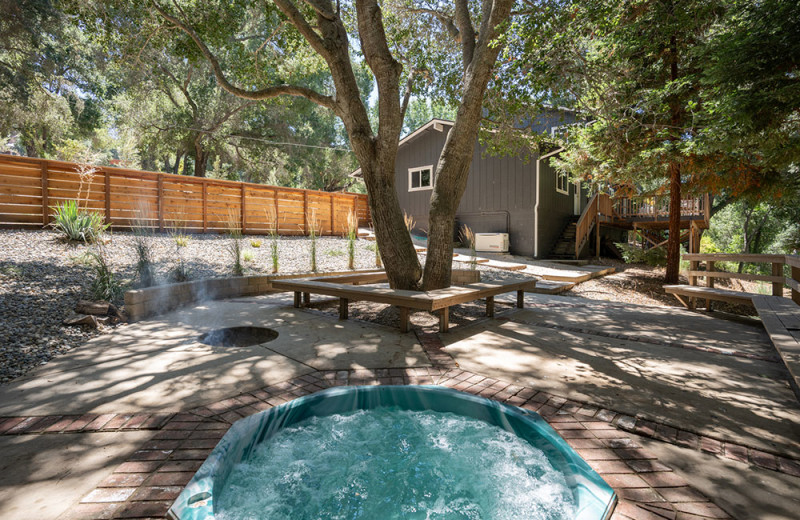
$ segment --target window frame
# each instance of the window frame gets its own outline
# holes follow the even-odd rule
[[[556,170],[555,186],[556,192],[561,193],[559,194],[569,195],[569,177],[567,173],[562,171]],[[564,188],[563,189],[559,187],[561,178],[563,180],[563,184]]]
[[[427,166],[421,166],[410,168],[408,170],[408,192],[423,191],[432,190],[435,183],[434,176],[435,172],[432,164]],[[428,169],[430,172],[430,185],[417,187],[415,189],[412,184],[413,172],[419,172],[423,171]],[[420,177],[420,184],[421,182],[421,175]]]

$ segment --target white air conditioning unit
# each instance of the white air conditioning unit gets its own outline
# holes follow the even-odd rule
[[[475,250],[481,252],[508,252],[509,248],[509,233],[475,233],[475,241],[476,245]]]

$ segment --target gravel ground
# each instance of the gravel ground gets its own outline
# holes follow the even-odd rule
[[[53,358],[74,348],[102,332],[61,325],[62,320],[72,314],[72,310],[79,299],[89,297],[88,288],[93,278],[92,271],[86,264],[83,256],[94,247],[83,244],[62,242],[55,232],[46,230],[36,231],[0,231],[0,384],[6,383]],[[192,279],[227,276],[231,273],[230,238],[218,235],[192,235],[180,250]],[[135,285],[136,258],[131,233],[113,233],[104,248],[117,277],[126,285]],[[279,247],[279,273],[306,272],[310,270],[309,240],[305,237],[281,237]],[[346,239],[320,236],[317,243],[317,266],[319,271],[347,270]],[[151,236],[152,255],[159,280],[166,283],[177,261],[179,249],[171,235],[161,234]],[[254,258],[244,263],[245,274],[262,274],[272,272],[268,237],[249,235],[242,239],[242,250]],[[371,241],[358,240],[355,257],[356,269],[374,268],[375,256]],[[253,240],[261,240],[260,248],[250,245]]]
[[[94,276],[85,260],[85,255],[95,247],[77,243],[64,243],[54,231],[14,231],[0,231],[0,384],[5,383],[105,332],[61,325],[62,320],[71,315],[77,300],[89,297],[88,288]],[[230,276],[232,260],[228,248],[232,239],[218,235],[191,235],[185,247],[177,247],[175,239],[166,233],[148,237],[159,282],[168,282],[180,254],[183,258],[191,279]],[[610,259],[599,262],[615,267],[618,273],[581,283],[563,295],[636,304],[678,306],[678,300],[662,291],[664,268],[625,264]],[[116,276],[128,287],[135,286],[136,258],[133,245],[133,235],[129,233],[114,233],[104,247]],[[307,237],[281,237],[279,245],[279,273],[310,272],[310,245]],[[317,243],[317,271],[339,271],[347,269],[347,244],[344,238],[320,237]],[[248,235],[241,240],[242,250],[253,259],[244,262],[245,274],[271,274],[269,237]],[[389,307],[363,303],[351,305],[351,317],[397,326],[397,312]],[[486,309],[481,302],[453,307],[450,321],[455,325],[481,319]],[[369,269],[375,266],[374,244],[360,239],[356,245],[356,269]],[[484,281],[513,279],[526,275],[477,265]],[[436,326],[437,317],[424,313],[414,313],[410,319],[415,326]],[[716,303],[717,309],[738,314],[753,314],[750,309]],[[335,306],[320,305],[321,312],[336,314]],[[253,247],[253,241],[261,241],[260,247]],[[737,289],[754,290],[749,287],[733,287]]]

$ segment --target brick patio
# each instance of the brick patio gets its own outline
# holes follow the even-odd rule
[[[730,518],[726,513],[636,442],[631,433],[800,477],[800,461],[689,432],[670,425],[656,423],[536,390],[461,370],[451,356],[444,351],[439,335],[417,329],[416,334],[434,367],[424,368],[318,371],[176,414],[118,414],[0,418],[0,435],[44,435],[73,432],[157,430],[156,434],[62,518],[69,520],[124,518],[163,518],[168,508],[232,424],[239,419],[326,388],[350,385],[398,385],[415,384],[440,385],[538,412],[617,492],[619,500],[613,519],[677,519]]]

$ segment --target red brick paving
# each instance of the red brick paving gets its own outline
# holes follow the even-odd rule
[[[617,491],[620,501],[612,518],[619,520],[657,518],[729,518],[724,512],[640,446],[625,432],[630,432],[741,461],[749,461],[757,466],[800,476],[800,461],[699,435],[668,425],[660,424],[461,370],[451,356],[445,352],[437,334],[417,331],[417,336],[435,366],[414,368],[315,372],[177,414],[89,414],[82,416],[56,416],[0,418],[0,434],[8,435],[131,430],[159,430],[156,434],[66,515],[65,519],[147,518],[164,516],[168,508],[233,422],[241,418],[324,388],[357,384],[434,384],[488,397],[537,412]]]

